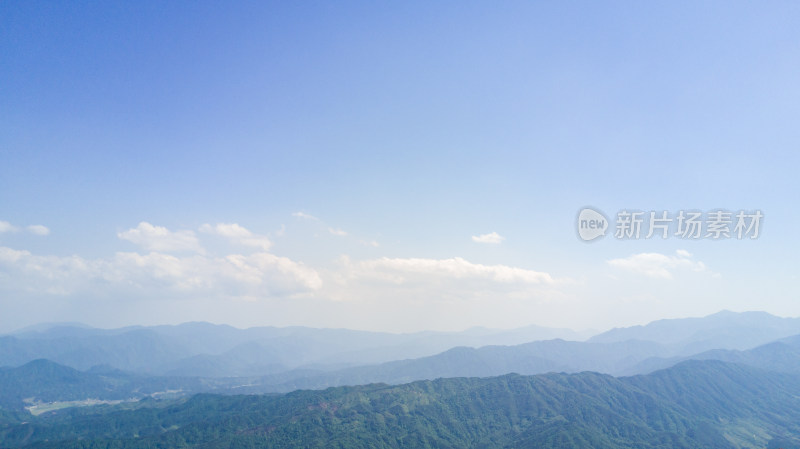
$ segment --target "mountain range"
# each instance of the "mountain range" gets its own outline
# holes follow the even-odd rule
[[[161,403],[149,399],[132,406],[100,406],[66,410],[36,417],[24,422],[8,417],[0,430],[1,447],[72,448],[241,448],[335,447],[358,448],[583,448],[608,449],[631,448],[720,448],[800,448],[800,376],[716,361],[690,361],[646,375],[619,378],[592,372],[527,376],[512,374],[487,378],[456,378],[421,381],[395,386],[383,384],[300,391],[274,396],[234,396],[202,395]]]
[[[379,383],[398,384],[449,377],[485,377],[516,373],[524,375],[558,372],[577,373],[587,370],[611,375],[638,375],[666,368],[687,360],[718,360],[798,374],[800,372],[800,320],[775,317],[762,312],[722,312],[702,318],[660,320],[644,326],[616,329],[596,335],[586,341],[570,341],[559,338],[504,345],[458,346],[424,357],[402,358],[403,354],[432,352],[453,342],[483,343],[571,333],[569,330],[532,327],[512,331],[473,329],[461,333],[384,334],[339,329],[255,328],[245,330],[205,323],[104,330],[75,325],[40,326],[0,338],[0,359],[8,367],[0,369],[0,404],[13,410],[34,402],[66,402],[82,397],[108,400],[139,399],[166,393],[191,395],[199,392],[242,394],[285,393],[300,389]],[[383,363],[367,363],[383,350]]]
[[[242,329],[205,323],[100,330],[77,324],[41,325],[0,337],[0,440],[0,447],[117,448],[229,447],[268,448],[299,447],[455,447],[507,448],[526,447],[571,448],[800,448],[800,320],[758,312],[736,313],[726,311],[700,318],[661,320],[642,326],[614,329],[591,336],[562,329],[531,327],[509,331],[476,328],[457,333],[395,334],[299,327]]]
[[[37,359],[46,359],[84,371],[96,365],[105,365],[127,371],[151,375],[213,377],[227,377],[262,375],[302,368],[331,369],[433,355],[456,346],[511,345],[530,341],[557,338],[580,340],[589,337],[590,333],[533,326],[511,330],[496,330],[474,328],[461,332],[425,332],[398,334],[337,329],[319,329],[300,327],[263,327],[244,329],[206,323],[187,323],[173,326],[132,327],[104,330],[73,324],[38,325],[0,337],[0,366],[18,366]]]

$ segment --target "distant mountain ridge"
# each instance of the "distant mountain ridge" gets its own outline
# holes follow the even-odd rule
[[[84,371],[95,365],[107,365],[127,371],[151,375],[218,377],[254,376],[282,372],[298,368],[331,369],[432,355],[457,346],[482,346],[488,344],[514,344],[534,340],[560,337],[577,339],[589,336],[566,329],[556,329],[534,326],[511,330],[492,330],[475,328],[461,332],[423,332],[408,334],[396,334],[338,329],[319,329],[300,327],[266,327],[239,329],[230,326],[194,322],[174,326],[130,327],[106,330],[72,325],[33,326],[10,335],[0,336],[0,366],[17,366],[43,358]]]
[[[767,369],[771,371],[790,373],[800,373],[800,334],[774,341],[745,351],[722,349],[715,349],[688,356],[667,358],[654,357],[645,360],[629,368],[628,374],[640,373],[644,374],[669,367],[687,360],[714,360],[739,364]]]
[[[279,382],[273,382],[269,376],[262,378],[256,391],[269,391],[286,392],[298,389],[316,389],[344,385],[354,385],[379,382],[395,384],[428,379],[455,377],[479,377],[496,376],[512,372],[525,375],[540,374],[550,372],[571,372],[592,371],[613,374],[653,355],[666,353],[665,349],[652,342],[633,341],[612,343],[569,342],[562,340],[547,340],[512,346],[487,346],[479,348],[457,347],[433,356],[389,362],[377,365],[353,367],[334,371],[298,373],[292,380],[280,382],[285,376],[274,376]]]
[[[558,339],[526,340],[532,337],[573,332],[560,329],[531,327],[508,331],[495,331],[477,328],[458,333],[423,332],[412,334],[394,334],[336,329],[315,329],[302,327],[237,329],[230,326],[188,322],[177,326],[132,327],[108,330],[58,325],[25,330],[17,334],[0,337],[0,365],[17,366],[41,358],[84,371],[100,365],[142,376],[203,379],[204,391],[230,387],[244,393],[285,392],[303,388],[314,388],[382,382],[393,384],[444,377],[496,376],[512,372],[527,375],[555,372],[593,371],[615,375],[629,375],[651,372],[690,359],[718,359],[756,366],[769,362],[786,372],[795,372],[793,365],[782,356],[799,350],[785,339],[800,334],[800,319],[776,317],[762,312],[737,313],[725,311],[702,318],[659,320],[647,325],[610,330],[584,341]],[[782,338],[788,346],[775,346],[770,357],[765,348],[755,352],[743,352],[767,343],[779,344]]]
[[[593,371],[614,375],[629,375],[647,373],[672,366],[682,361],[691,359],[732,361],[755,366],[764,366],[767,347],[742,355],[735,348],[742,347],[751,348],[767,341],[777,345],[770,338],[783,338],[784,346],[780,348],[781,354],[772,354],[773,366],[784,366],[784,372],[800,372],[792,355],[800,350],[800,345],[791,345],[787,342],[800,343],[800,336],[785,338],[787,334],[800,334],[800,320],[775,317],[764,313],[744,313],[722,312],[708,317],[657,321],[651,325],[612,330],[583,342],[556,340],[539,341],[510,346],[486,346],[479,348],[455,348],[436,355],[414,359],[388,362],[376,365],[353,367],[334,371],[286,373],[261,378],[252,391],[272,391],[285,392],[300,388],[324,388],[333,386],[383,382],[393,384],[444,377],[496,376],[511,372],[527,375],[555,372],[569,372]],[[740,325],[742,330],[738,338],[710,338],[709,334],[718,329],[724,330],[723,337],[736,332]],[[697,348],[706,348],[712,341],[719,346],[710,351],[692,352]]]
[[[656,342],[670,349],[675,353],[686,354],[721,348],[743,350],[752,348],[778,339],[800,334],[800,318],[783,318],[774,316],[764,312],[740,312],[723,311],[701,318],[666,319],[654,321],[646,325],[612,329],[589,338],[588,342],[605,343],[632,340],[640,340]]]

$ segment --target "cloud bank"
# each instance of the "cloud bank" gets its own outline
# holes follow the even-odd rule
[[[267,252],[272,242],[264,236],[258,235],[235,223],[207,224],[200,227],[201,232],[222,236],[235,245],[253,248],[255,252],[249,254],[233,253],[209,256],[192,230],[174,231],[142,221],[138,226],[116,234],[119,238],[138,245],[144,252],[117,252],[112,257],[91,259],[75,256],[37,255],[25,250],[0,247],[0,286],[1,290],[52,295],[112,295],[122,292],[144,295],[172,296],[233,297],[248,299],[291,296],[316,290],[322,287],[322,280],[317,271],[299,262]],[[42,233],[45,228],[32,231]]]

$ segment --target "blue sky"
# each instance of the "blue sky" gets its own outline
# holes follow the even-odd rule
[[[44,321],[80,321],[100,326],[205,320],[242,326],[291,324],[398,331],[541,325],[596,329],[642,323],[657,318],[704,315],[721,309],[766,311],[785,316],[800,316],[796,274],[800,215],[796,209],[800,95],[800,6],[792,2],[671,2],[665,3],[599,2],[336,2],[31,2],[0,4],[0,270],[1,330]],[[592,206],[612,217],[618,210],[762,210],[765,217],[757,240],[619,240],[609,237],[588,244],[577,238],[575,217],[583,206]]]

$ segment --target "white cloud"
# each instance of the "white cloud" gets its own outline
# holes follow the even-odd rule
[[[298,218],[310,220],[319,221],[319,218],[316,217],[312,215],[304,213],[305,212],[295,212],[291,215]]]
[[[255,234],[243,227],[235,223],[228,224],[224,223],[220,223],[213,226],[209,224],[205,224],[200,227],[200,232],[218,235],[226,238],[235,243],[240,245],[258,248],[266,251],[272,246],[272,242],[265,236]]]
[[[252,237],[252,232],[241,226],[235,223],[228,224],[226,223],[220,223],[213,226],[209,224],[205,224],[200,227],[200,232],[212,233],[229,238],[236,239]]]
[[[340,237],[344,237],[349,235],[349,233],[341,228],[337,228],[329,226],[323,221],[317,217],[303,212],[295,212],[291,214],[295,217],[306,220],[313,221],[317,222],[317,226],[321,229],[325,229],[329,234]]]
[[[20,229],[6,221],[0,221],[0,233],[11,232],[16,232]]]
[[[146,222],[142,222],[136,227],[117,234],[120,239],[127,240],[144,249],[149,251],[162,252],[180,252],[184,251],[199,252],[204,252],[193,231],[188,230],[176,231],[169,231],[166,227],[155,226]]]
[[[76,256],[67,257],[34,255],[29,252],[0,247],[0,273],[9,275],[0,277],[0,290],[19,290],[31,293],[64,295],[79,294],[97,294],[101,290],[112,296],[123,293],[140,292],[149,296],[167,297],[181,295],[224,298],[233,297],[260,298],[290,295],[317,290],[322,287],[322,281],[316,270],[286,258],[263,252],[246,255],[233,254],[222,257],[209,257],[202,255],[178,256],[156,252],[145,254],[133,252],[120,252],[109,258],[87,259]]]
[[[141,285],[146,286],[156,280],[167,282],[165,286],[172,289],[216,295],[256,297],[291,294],[321,288],[321,280],[316,271],[290,259],[263,252],[246,255],[234,254],[214,258],[199,256],[181,258],[165,254],[155,253],[144,255],[136,253],[119,253],[115,256],[114,263],[128,279],[141,279]]]
[[[346,236],[349,234],[345,231],[340,229],[328,228],[329,233],[336,236]]]
[[[478,243],[497,244],[501,243],[505,238],[501,236],[496,232],[492,232],[492,233],[475,236],[471,237],[473,241]]]
[[[0,291],[13,291],[49,295],[79,295],[89,297],[116,296],[122,294],[164,298],[177,297],[229,298],[233,297],[249,299],[290,296],[312,292],[322,288],[322,280],[317,271],[298,262],[263,251],[270,246],[269,240],[252,232],[237,224],[203,225],[200,230],[222,236],[241,245],[257,248],[258,252],[250,254],[228,254],[216,257],[206,256],[193,231],[173,231],[143,222],[136,227],[117,234],[122,239],[130,241],[144,248],[149,253],[119,252],[109,258],[88,259],[76,256],[37,255],[27,251],[0,246]],[[192,251],[196,254],[182,255],[168,252]]]
[[[28,231],[29,232],[36,235],[44,236],[49,235],[50,231],[48,228],[42,225],[30,225],[26,227]]]
[[[523,324],[553,304],[563,304],[563,290],[571,280],[557,279],[546,273],[505,265],[484,265],[457,258],[438,259],[420,258],[382,258],[354,261],[344,258],[338,264],[319,270],[295,260],[262,251],[246,254],[167,253],[156,251],[119,252],[107,257],[92,258],[46,255],[0,246],[0,297],[18,298],[61,306],[75,314],[92,315],[95,310],[119,308],[132,316],[159,316],[168,312],[179,320],[194,319],[213,320],[222,317],[250,320],[250,325],[281,320],[290,323],[314,321],[320,325],[348,325],[377,320],[398,330],[421,327],[460,327],[486,323],[486,318],[500,322],[513,318]],[[246,239],[250,235],[244,227],[209,225],[202,230],[236,239]],[[200,239],[211,237],[197,233]]]
[[[48,235],[51,232],[48,228],[42,225],[30,225],[24,228],[29,233],[42,236]],[[22,229],[20,227],[13,225],[9,222],[5,221],[0,221],[0,233],[13,232],[18,232]]]
[[[143,248],[148,253],[130,252],[119,252],[110,258],[85,259],[78,256],[65,257],[35,254],[0,246],[0,290],[15,290],[38,294],[103,296],[135,292],[142,296],[167,298],[177,295],[210,298],[222,298],[235,297],[249,299],[293,295],[321,289],[322,281],[317,271],[299,262],[265,252],[272,245],[268,238],[258,235],[235,223],[205,224],[199,228],[203,232],[221,236],[236,244],[257,248],[258,252],[250,254],[228,254],[217,257],[207,256],[193,231],[174,231],[142,221],[136,228],[117,233],[120,239],[127,240]],[[44,233],[48,229],[42,226],[28,229],[33,232]],[[189,251],[196,253],[192,255],[177,255],[169,253]]]
[[[423,282],[441,283],[441,281],[476,281],[503,284],[551,284],[556,281],[547,273],[502,265],[489,265],[475,264],[458,257],[447,259],[403,258],[384,258],[351,263],[348,258],[342,259],[346,268],[345,272],[349,278],[385,281],[396,284]]]
[[[416,258],[380,258],[355,261],[343,255],[335,268],[324,272],[325,286],[317,296],[340,302],[353,302],[379,310],[416,310],[419,314],[436,316],[446,321],[462,314],[469,314],[478,309],[490,309],[495,316],[507,307],[519,307],[526,308],[562,297],[561,289],[572,283],[570,279],[561,278],[557,279],[547,273],[505,265],[487,265],[474,263],[459,257],[444,259]]]
[[[10,248],[4,247],[0,247],[0,263],[5,263],[10,264],[17,263],[22,257],[30,256],[30,252],[22,250],[15,250]]]
[[[361,240],[360,242],[362,245],[369,246],[376,248],[380,246],[379,242],[378,242],[375,240]]]
[[[670,256],[659,253],[641,253],[632,255],[626,258],[620,258],[607,261],[607,263],[615,267],[653,278],[672,279],[675,270],[686,269],[697,272],[706,270],[706,265],[702,262],[693,260],[691,253],[684,250],[677,250],[675,256]]]
[[[0,247],[0,273],[8,276],[0,276],[0,286],[4,290],[9,288],[31,293],[40,293],[61,295],[68,294],[73,291],[87,279],[91,277],[90,273],[96,273],[106,275],[111,273],[106,264],[102,263],[89,261],[76,256],[63,257],[55,256],[38,256],[24,250],[16,250],[5,247]]]

